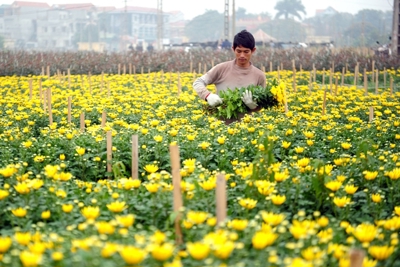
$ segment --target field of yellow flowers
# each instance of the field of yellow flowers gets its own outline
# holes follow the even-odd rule
[[[0,78],[0,266],[277,266],[350,266],[349,252],[353,247],[364,251],[363,266],[400,266],[399,232],[400,228],[400,93],[387,87],[381,76],[378,90],[372,85],[367,93],[362,86],[354,86],[351,73],[347,73],[344,86],[325,84],[325,72],[319,70],[309,86],[310,72],[297,72],[294,83],[292,71],[266,72],[267,79],[279,79],[286,86],[287,110],[282,106],[256,112],[228,125],[204,112],[206,103],[198,98],[191,86],[196,73],[149,73],[129,75],[99,75],[9,76]],[[172,179],[169,149],[171,144],[179,147],[180,154],[183,202],[180,224],[183,242],[177,244],[174,224],[177,214],[173,212]],[[226,177],[227,221],[217,225],[215,202],[216,176],[222,172]],[[132,178],[132,136],[138,136],[138,179]],[[112,161],[108,160],[106,136],[110,131],[112,136]],[[392,70],[387,74],[396,79],[399,72]],[[84,113],[84,129],[80,122]]]

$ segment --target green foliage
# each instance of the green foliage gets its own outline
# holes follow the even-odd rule
[[[278,17],[284,16],[285,19],[288,19],[290,14],[291,15],[300,19],[301,19],[301,14],[300,16],[299,12],[305,14],[306,14],[305,8],[303,4],[302,5],[301,0],[282,0],[278,2],[277,3],[274,8],[278,11],[275,17],[276,18],[280,18]]]
[[[251,91],[253,96],[253,100],[261,107],[266,108],[278,105],[278,102],[272,94],[270,89],[274,86],[277,86],[277,82],[274,78],[271,82],[267,83],[266,87],[251,85],[247,87],[236,88],[235,90],[228,89],[228,90],[220,92],[220,96],[223,100],[222,106],[214,107],[210,107],[208,106],[204,107],[206,112],[214,115],[218,118],[223,119],[239,118],[241,114],[245,113],[249,110],[242,100],[243,93],[247,90]]]
[[[191,42],[210,41],[214,41],[219,40],[223,33],[223,26],[224,18],[223,14],[215,10],[209,10],[203,14],[196,17],[187,23],[185,27],[185,34]],[[221,27],[216,27],[216,25],[221,25]]]
[[[298,22],[293,19],[289,18],[287,19],[275,19],[268,22],[260,25],[260,28],[267,33],[275,38],[280,41],[286,42],[290,41],[294,42],[295,41],[299,42],[304,41],[306,37],[306,33],[303,26]]]

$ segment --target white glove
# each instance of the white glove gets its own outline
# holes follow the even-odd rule
[[[208,103],[211,107],[214,107],[219,105],[222,104],[222,99],[216,94],[210,93],[207,97],[206,99]]]
[[[254,109],[258,106],[257,103],[254,102],[252,96],[252,92],[248,90],[246,90],[243,94],[242,100],[248,108],[253,109]]]

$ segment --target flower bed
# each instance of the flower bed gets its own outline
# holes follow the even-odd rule
[[[245,116],[241,121],[227,125],[214,117],[203,114],[203,103],[191,88],[194,73],[180,73],[182,88],[178,88],[178,73],[154,73],[139,75],[92,75],[54,76],[0,77],[0,261],[2,266],[70,266],[75,265],[102,266],[350,266],[349,250],[354,247],[365,251],[364,266],[399,266],[398,234],[400,227],[400,195],[398,191],[400,174],[400,117],[399,92],[392,92],[381,82],[377,94],[352,86],[338,86],[337,90],[329,91],[329,86],[314,81],[312,89],[306,86],[310,72],[297,72],[297,88],[292,88],[292,72],[280,72],[280,80],[287,88],[288,112],[280,106]],[[172,143],[178,145],[180,150],[183,203],[181,226],[183,242],[177,244],[174,223],[177,214],[173,212],[172,181],[169,147]],[[217,225],[215,203],[216,177],[220,173],[226,174],[227,221]],[[131,135],[137,135],[139,142],[139,179],[131,179]],[[106,132],[112,132],[112,162],[107,162]],[[44,102],[46,88],[51,88],[51,107],[53,124],[49,125],[49,106]],[[80,115],[85,114],[85,131],[80,131]],[[68,122],[68,97],[71,97],[71,123]],[[277,72],[267,73],[267,79],[277,78]],[[103,110],[107,115],[106,123],[102,125]],[[107,164],[112,164],[112,171],[107,172]],[[397,71],[389,74],[396,79]],[[371,117],[370,106],[375,110]]]

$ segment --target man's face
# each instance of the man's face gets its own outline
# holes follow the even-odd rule
[[[254,47],[252,51],[250,48],[246,48],[242,46],[237,46],[235,50],[234,48],[234,52],[236,57],[236,64],[241,67],[248,67],[250,66],[250,62],[251,56],[254,52],[257,49],[255,48]],[[233,50],[233,47],[232,48]]]

